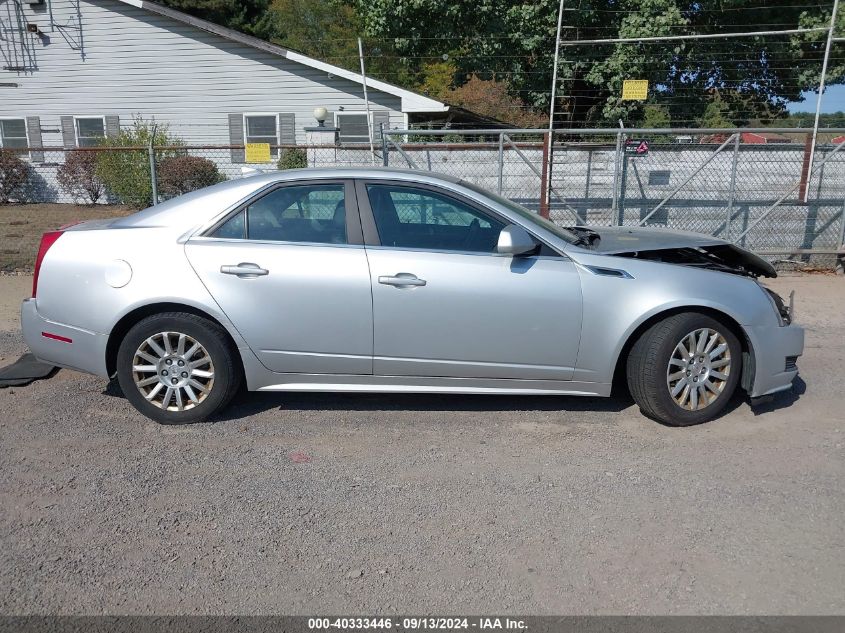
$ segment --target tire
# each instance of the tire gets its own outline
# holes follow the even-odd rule
[[[161,424],[182,424],[202,421],[225,407],[238,390],[242,381],[242,374],[235,349],[224,329],[212,321],[190,313],[169,312],[146,317],[131,328],[121,343],[117,355],[117,375],[122,391],[131,404],[142,414]],[[165,407],[165,395],[168,399]]]
[[[645,331],[634,344],[627,359],[627,382],[632,396],[644,415],[664,424],[675,426],[691,426],[711,420],[720,414],[728,404],[736,388],[741,374],[742,348],[737,336],[723,323],[705,314],[689,312],[675,315],[658,322]],[[698,352],[690,357],[689,347],[693,348]]]

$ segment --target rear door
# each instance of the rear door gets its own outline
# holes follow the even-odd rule
[[[283,184],[261,194],[200,237],[191,238],[186,245],[186,253],[192,265],[214,298],[264,365],[274,372],[332,374],[372,374],[372,306],[369,272],[352,181],[317,180]]]
[[[374,323],[374,374],[437,377],[570,380],[576,360],[581,330],[581,292],[579,275],[571,261],[547,247],[534,257],[501,256],[495,253],[499,232],[509,221],[474,201],[438,187],[413,183],[359,180],[357,190],[371,271]]]

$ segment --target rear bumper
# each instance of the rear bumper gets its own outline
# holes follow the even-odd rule
[[[35,299],[25,299],[21,307],[21,326],[24,339],[33,354],[41,361],[59,366],[97,375],[107,377],[106,360],[106,348],[108,336],[48,320],[41,316],[37,310],[37,303]]]
[[[774,325],[769,326],[745,328],[752,345],[755,361],[755,376],[750,396],[755,398],[786,390],[790,388],[794,379],[799,373],[794,359],[802,355],[804,347],[804,329],[795,325],[781,327]]]

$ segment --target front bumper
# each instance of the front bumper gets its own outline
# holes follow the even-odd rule
[[[21,307],[21,326],[24,339],[33,354],[41,361],[55,365],[101,376],[108,377],[106,366],[106,350],[108,336],[46,319],[38,313],[36,299],[25,299]]]
[[[794,359],[802,355],[804,347],[804,330],[801,326],[792,325],[781,327],[776,325],[753,327],[746,326],[745,330],[751,343],[754,356],[755,373],[750,396],[754,398],[776,393],[791,388],[794,379],[799,373]]]

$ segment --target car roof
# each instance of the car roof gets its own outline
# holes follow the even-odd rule
[[[270,173],[247,177],[264,180],[268,182],[294,179],[339,178],[388,178],[393,177],[401,179],[428,181],[432,180],[443,181],[455,184],[460,182],[460,178],[451,175],[416,169],[403,169],[392,167],[371,166],[373,167],[341,167],[319,168],[306,168],[276,171]]]
[[[265,186],[277,182],[304,180],[350,178],[373,178],[403,180],[411,182],[460,184],[460,179],[446,174],[437,174],[427,171],[379,167],[375,166],[363,168],[307,168],[276,171],[230,180],[174,198],[112,222],[109,226],[115,228],[152,227],[171,227],[180,231],[204,223],[221,212],[246,199]]]

